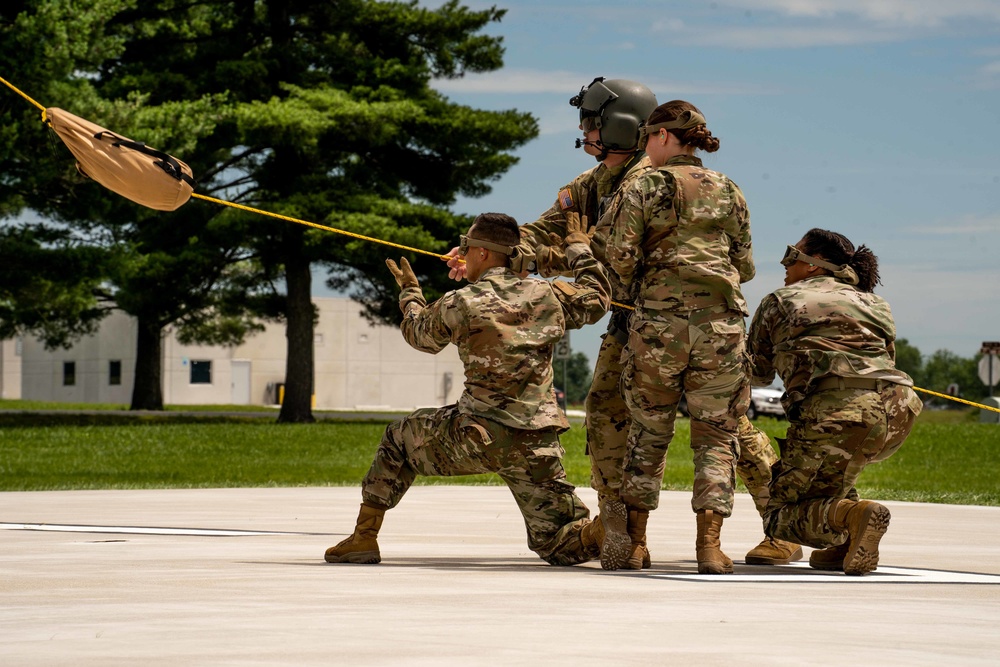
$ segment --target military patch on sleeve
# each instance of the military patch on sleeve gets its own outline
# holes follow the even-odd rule
[[[562,190],[558,192],[557,198],[562,209],[565,210],[572,208],[574,204],[570,190],[568,188]]]
[[[560,280],[551,281],[552,288],[568,297],[575,297],[579,292],[578,288],[568,282]]]

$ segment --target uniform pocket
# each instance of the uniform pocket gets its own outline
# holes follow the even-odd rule
[[[485,448],[492,444],[494,439],[488,430],[481,424],[466,415],[462,415],[457,421],[457,430],[462,434],[462,439],[469,443],[474,447]]]
[[[721,320],[715,320],[711,322],[711,327],[714,332],[721,335],[742,335],[744,332],[744,328],[742,324],[737,322],[729,322]]]

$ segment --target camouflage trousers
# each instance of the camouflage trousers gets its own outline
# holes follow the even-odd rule
[[[767,434],[755,427],[746,416],[742,416],[739,421],[738,431],[739,447],[739,457],[737,463],[737,475],[744,482],[759,514],[763,516],[769,500],[769,487],[772,466],[779,459]]]
[[[629,342],[623,358],[622,392],[633,417],[623,467],[622,498],[629,506],[649,510],[657,508],[668,446],[673,436],[676,411],[682,393],[686,396],[691,422],[691,436],[695,473],[692,507],[694,511],[711,510],[727,517],[732,511],[736,464],[739,454],[738,426],[749,402],[749,383],[744,364],[744,324],[742,315],[728,310],[724,305],[685,312],[637,312],[632,321]]]
[[[496,473],[509,487],[524,518],[529,548],[552,565],[574,565],[594,558],[597,554],[588,552],[581,543],[580,533],[590,512],[566,478],[561,459],[563,452],[556,429],[546,429],[533,431],[516,429],[482,418],[460,413],[456,404],[442,407],[419,409],[387,427],[373,462],[362,483],[363,501],[392,508],[396,506],[417,476],[449,476]]]
[[[586,399],[586,416],[587,450],[591,463],[591,485],[597,492],[600,498],[608,497],[618,499],[620,495],[623,462],[625,457],[631,414],[622,396],[621,388],[623,343],[616,338],[612,331],[604,335],[598,355],[591,387]]]
[[[862,470],[870,463],[884,460],[897,451],[911,430],[922,405],[912,389],[888,382],[881,392],[859,389],[838,389],[816,392],[808,396],[789,410],[790,424],[785,442],[781,445],[781,458],[773,468],[769,501],[764,517],[764,529],[768,536],[817,548],[839,546],[848,536],[831,528],[827,514],[834,501],[845,498],[858,499],[854,485]]]

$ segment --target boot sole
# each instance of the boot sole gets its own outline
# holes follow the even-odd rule
[[[873,571],[877,568],[879,557],[878,545],[882,537],[887,531],[891,515],[887,507],[874,503],[864,509],[861,524],[864,526],[856,539],[852,540],[853,545],[843,563],[843,569],[846,575],[858,576]]]
[[[600,509],[600,517],[603,524],[605,533],[604,540],[601,546],[601,565],[604,570],[617,570],[623,568],[631,554],[631,539],[627,532],[627,507],[621,500],[607,500]]]
[[[800,546],[798,549],[785,558],[777,558],[762,556],[755,556],[747,555],[744,562],[749,565],[785,565],[795,561],[801,560],[803,556],[803,552]]]
[[[379,551],[361,551],[359,552],[353,552],[340,556],[329,554],[325,554],[325,562],[330,563],[368,564],[378,564],[381,560]]]

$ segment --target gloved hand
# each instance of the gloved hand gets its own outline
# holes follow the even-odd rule
[[[565,239],[565,244],[583,243],[589,246],[593,236],[596,231],[596,225],[588,231],[588,220],[587,216],[581,216],[574,211],[566,211],[566,227],[567,233]]]
[[[392,260],[387,258],[386,264],[401,289],[405,289],[409,287],[420,288],[419,283],[406,257],[400,259],[400,267]]]

